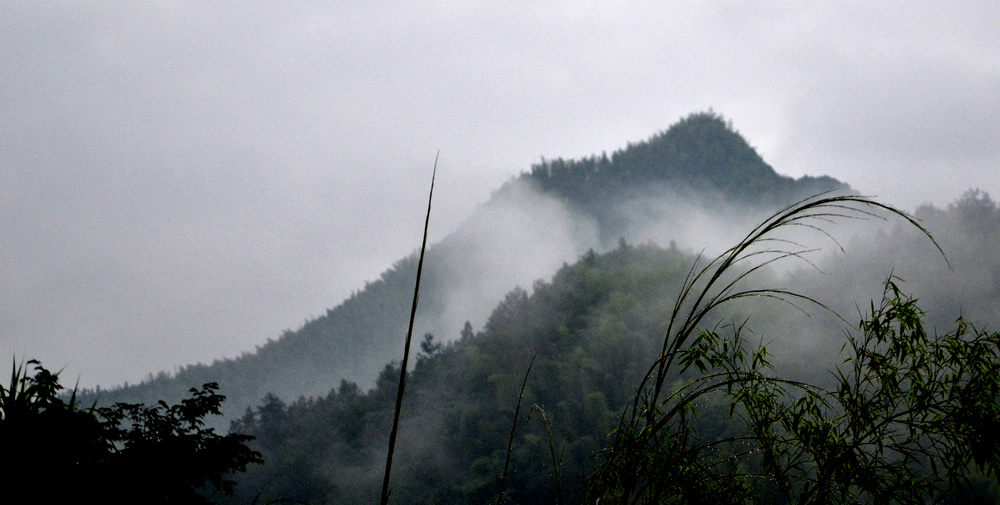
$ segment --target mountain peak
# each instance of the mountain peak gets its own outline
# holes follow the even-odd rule
[[[653,174],[674,178],[704,179],[724,185],[727,178],[738,175],[742,178],[764,178],[777,176],[776,172],[770,167],[738,132],[733,129],[732,124],[713,112],[692,114],[647,141],[616,153],[622,161],[647,166]],[[656,164],[657,159],[671,161],[671,165]],[[655,168],[660,168],[660,173],[656,174]]]
[[[710,111],[691,114],[645,141],[632,143],[608,156],[593,156],[578,160],[543,160],[522,177],[531,180],[544,190],[558,195],[585,208],[593,207],[596,202],[604,202],[641,191],[646,192],[653,186],[661,185],[677,191],[713,192],[720,198],[768,207],[783,206],[808,196],[826,191],[850,191],[849,186],[829,177],[795,179],[778,174],[734,128],[720,115]]]

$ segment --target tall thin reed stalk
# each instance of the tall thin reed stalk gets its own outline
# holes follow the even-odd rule
[[[388,505],[390,491],[390,478],[394,449],[397,437],[399,421],[406,380],[408,362],[416,313],[418,305],[420,284],[425,255],[433,194],[434,184],[440,150],[436,155],[433,169],[422,241],[419,257],[413,298],[401,365],[399,381],[392,428],[390,434],[381,495],[381,505]]]

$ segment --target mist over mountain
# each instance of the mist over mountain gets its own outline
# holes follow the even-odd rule
[[[826,191],[851,191],[847,185],[828,177],[794,179],[777,174],[723,118],[711,112],[690,115],[666,130],[612,153],[579,160],[544,160],[502,186],[454,232],[428,250],[415,334],[430,333],[444,343],[457,338],[466,320],[477,328],[484,324],[495,306],[512,288],[530,286],[591,249],[599,252],[613,249],[622,238],[629,243],[677,244],[694,250],[719,251],[738,238],[763,215],[810,195]],[[344,302],[301,327],[236,358],[184,367],[172,375],[161,372],[138,385],[88,392],[84,400],[137,402],[181,399],[188,389],[206,382],[218,382],[226,396],[225,412],[231,419],[271,392],[284,399],[322,395],[346,379],[365,389],[373,385],[379,369],[398,357],[405,331],[416,268],[415,255],[401,260]]]

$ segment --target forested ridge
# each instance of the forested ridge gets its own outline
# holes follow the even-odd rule
[[[777,174],[721,116],[713,113],[700,113],[689,116],[646,141],[631,144],[611,155],[577,160],[544,161],[504,185],[456,231],[430,248],[420,311],[425,330],[442,335],[455,334],[464,320],[472,319],[478,326],[506,291],[548,276],[559,263],[571,260],[588,249],[609,250],[622,236],[632,237],[627,230],[636,221],[629,204],[637,197],[654,197],[668,202],[723,202],[734,209],[727,214],[761,216],[804,197],[824,191],[849,190],[846,185],[828,177],[794,179]],[[410,303],[409,292],[415,277],[415,256],[399,260],[382,275],[321,316],[239,357],[183,367],[174,374],[161,372],[138,384],[80,393],[84,402],[152,402],[158,399],[180,400],[189,388],[216,381],[228,399],[222,410],[232,419],[271,392],[288,401],[300,395],[322,395],[344,378],[370,388],[381,365],[396,357]],[[515,253],[527,256],[521,263],[537,262],[529,244],[515,244],[510,235],[541,236],[557,242],[567,230],[564,214],[597,230],[568,247],[559,262],[539,263],[521,276],[487,276],[490,269],[518,268],[516,264],[504,267],[488,264],[493,260],[513,262]],[[482,298],[477,314],[464,314],[465,307],[449,307],[449,300],[471,292]],[[531,221],[532,233],[520,231],[517,221]],[[534,210],[543,199],[546,213]],[[547,253],[554,245],[538,246]],[[512,207],[522,214],[510,217]],[[681,244],[696,249],[701,244]]]
[[[650,187],[678,191],[688,198],[706,194],[712,199],[720,199],[769,211],[773,211],[800,199],[827,191],[850,191],[849,186],[828,176],[792,178],[778,174],[735,129],[720,116],[710,113],[700,113],[683,118],[670,128],[655,135],[643,142],[633,143],[613,153],[576,160],[543,160],[522,176],[539,184],[545,191],[560,195],[587,212],[605,220],[612,218],[609,212],[629,196],[648,192]]]

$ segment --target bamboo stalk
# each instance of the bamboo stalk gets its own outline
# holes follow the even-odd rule
[[[420,283],[426,248],[434,184],[438,159],[440,152],[439,150],[435,158],[429,195],[422,242],[419,257],[413,299],[401,366],[399,383],[392,428],[390,435],[381,496],[381,505],[388,505],[390,490],[389,485],[393,456],[397,435],[402,401],[404,394],[408,361],[416,312],[418,304]]]

